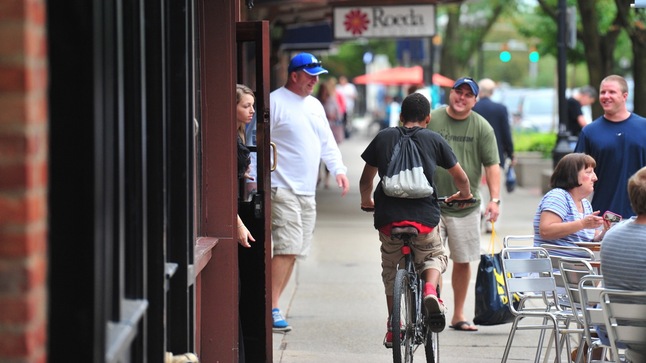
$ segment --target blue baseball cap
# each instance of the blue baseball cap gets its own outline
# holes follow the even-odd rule
[[[296,71],[302,70],[308,74],[314,76],[329,72],[321,66],[321,62],[313,55],[309,53],[299,53],[291,59],[288,69],[289,73]]]
[[[479,87],[477,83],[472,78],[468,77],[462,77],[455,81],[455,82],[452,88],[455,89],[459,88],[460,86],[464,84],[468,84],[469,85],[471,89],[473,94],[477,97],[479,92]]]

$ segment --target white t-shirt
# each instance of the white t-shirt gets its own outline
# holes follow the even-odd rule
[[[276,144],[277,158],[277,169],[271,173],[272,187],[276,187],[288,189],[299,195],[315,195],[320,159],[324,162],[333,175],[346,173],[347,169],[343,164],[341,153],[337,145],[328,122],[324,109],[319,100],[312,96],[303,97],[285,88],[281,87],[270,94],[270,125],[271,141]]]

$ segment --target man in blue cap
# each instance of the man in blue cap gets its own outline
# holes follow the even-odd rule
[[[316,217],[315,193],[320,159],[324,162],[327,168],[335,178],[343,196],[349,191],[349,182],[346,176],[347,170],[329,124],[323,107],[319,100],[311,95],[320,75],[328,72],[316,57],[308,53],[300,53],[293,57],[289,64],[286,85],[270,93],[270,122],[271,138],[279,155],[276,169],[271,173],[272,191],[272,235],[273,247],[272,270],[272,306],[273,330],[286,332],[292,330],[278,307],[280,297],[290,279],[297,257],[303,258],[309,254]]]
[[[480,115],[472,111],[479,92],[478,84],[471,78],[463,77],[456,81],[449,94],[449,106],[431,111],[431,121],[427,127],[445,138],[453,150],[460,164],[467,174],[469,179],[471,192],[475,198],[481,201],[479,186],[484,168],[490,197],[484,209],[487,220],[495,222],[499,216],[500,192],[500,178],[499,155],[494,131],[491,125]],[[471,276],[470,262],[480,260],[480,202],[466,207],[442,205],[441,210],[440,232],[450,251],[450,258],[453,262],[452,277],[451,281],[454,293],[454,308],[450,327],[458,331],[477,331],[476,327],[468,322],[464,314],[464,306]],[[438,168],[435,172],[434,179],[438,195],[453,195],[455,191],[452,177],[444,169]]]

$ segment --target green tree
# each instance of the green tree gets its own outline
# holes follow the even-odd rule
[[[626,31],[631,41],[632,46],[633,62],[632,70],[634,83],[636,85],[646,85],[646,13],[643,9],[637,10],[631,10],[630,5],[633,1],[629,0],[615,0],[617,6],[619,22]],[[639,100],[646,100],[646,89],[643,87],[634,87],[634,112],[641,115],[646,115],[646,103],[636,101]]]
[[[337,54],[331,54],[323,58],[326,69],[328,69],[332,75],[338,76],[343,75],[347,76],[350,80],[354,77],[365,73],[365,66],[363,59],[364,54],[369,51],[373,54],[383,54],[387,55],[391,64],[396,64],[396,47],[394,39],[373,39],[366,41],[347,41],[340,44]]]
[[[486,1],[441,5],[440,10],[448,19],[444,32],[442,50],[440,60],[440,72],[446,76],[453,78],[457,78],[464,75],[469,70],[470,64],[473,60],[473,55],[477,53],[486,36],[499,17],[507,11],[513,11],[516,6],[516,0],[490,0]]]
[[[568,0],[568,5],[577,7],[578,13],[577,37],[578,43],[574,50],[568,50],[567,57],[568,63],[573,64],[583,60],[587,67],[589,84],[597,88],[602,79],[608,75],[615,74],[625,75],[626,70],[617,65],[620,58],[625,58],[632,62],[632,72],[636,85],[646,81],[646,31],[644,27],[645,16],[643,12],[639,13],[630,10],[631,0]],[[541,49],[545,52],[556,54],[557,49],[556,44],[557,19],[558,15],[557,0],[538,0],[539,9],[536,13],[536,19],[542,20],[522,23],[519,27],[519,31],[529,36],[540,36],[543,40]],[[604,112],[598,102],[592,105],[593,117],[598,117]],[[643,113],[646,109],[646,105],[635,101],[635,113]],[[635,88],[635,99],[643,99],[646,94],[646,90]]]

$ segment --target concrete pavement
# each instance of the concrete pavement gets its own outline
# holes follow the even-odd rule
[[[386,330],[387,313],[381,276],[379,243],[376,230],[372,227],[372,215],[361,211],[358,183],[364,164],[360,155],[371,138],[363,131],[340,144],[351,185],[350,193],[342,198],[336,185],[328,189],[320,188],[317,193],[318,215],[312,251],[308,258],[298,261],[289,285],[282,297],[280,306],[293,330],[287,334],[273,333],[273,361],[281,363],[322,362],[384,363],[392,361],[392,352],[381,344]],[[459,332],[447,327],[440,335],[440,356],[442,362],[500,362],[511,324],[494,326],[479,326],[478,332]],[[517,188],[512,194],[502,194],[502,219],[496,226],[498,250],[502,245],[502,236],[532,234],[532,218],[541,197],[540,190]],[[533,362],[538,332],[522,331],[517,334],[509,361],[518,362]],[[442,296],[449,309],[449,322],[452,308],[451,269],[450,265],[444,276],[444,288]],[[473,319],[474,303],[474,291],[477,263],[472,263],[472,282],[465,310],[469,319]],[[482,244],[486,252],[491,236],[483,233]],[[418,361],[424,361],[422,348],[416,356]]]

